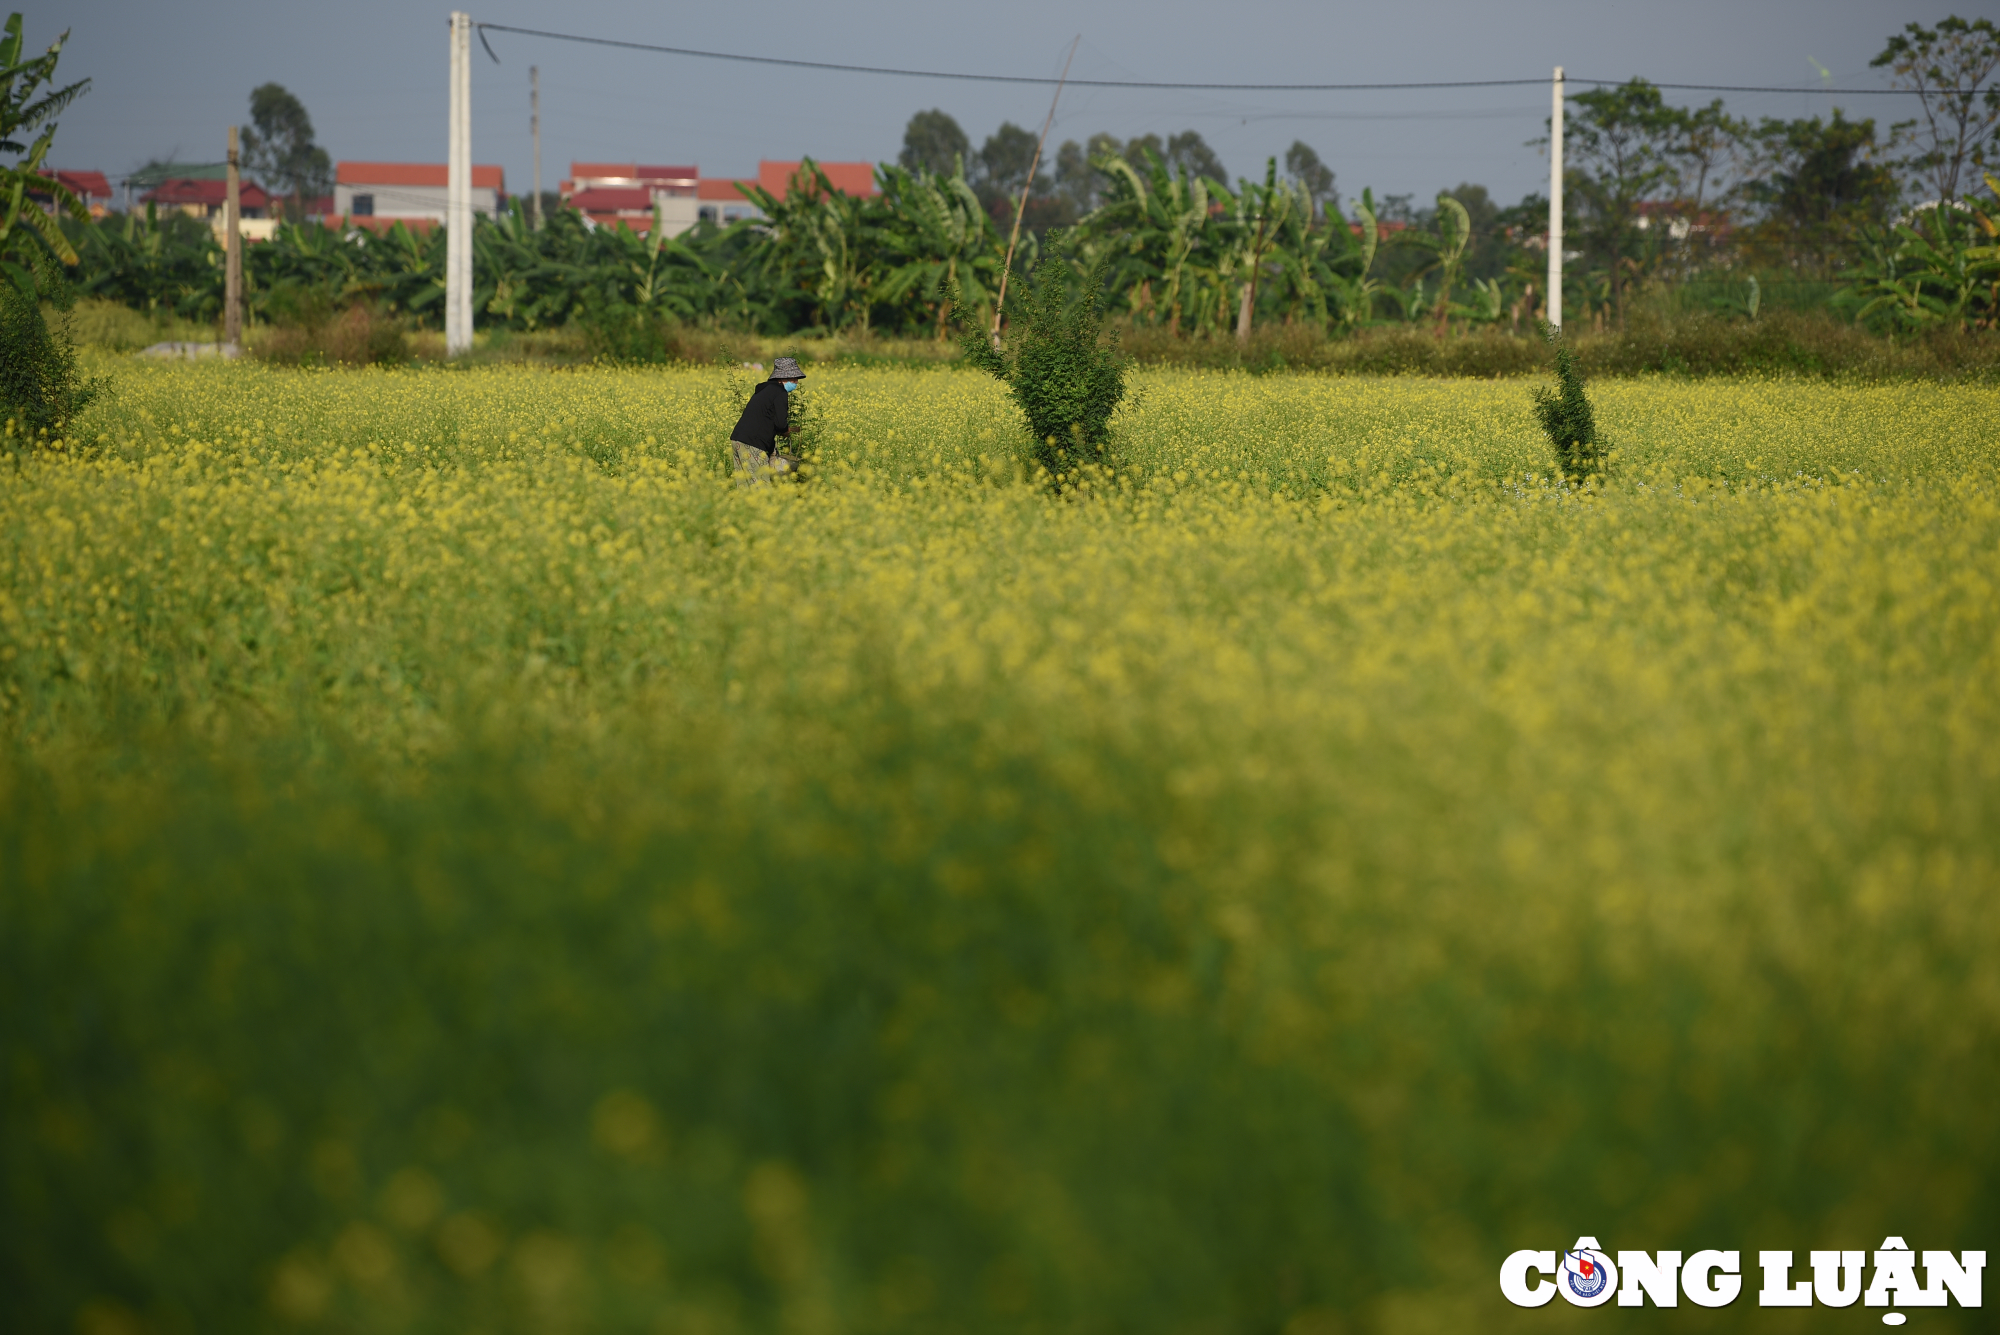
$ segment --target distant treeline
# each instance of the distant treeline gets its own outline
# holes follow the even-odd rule
[[[1071,232],[1065,254],[1080,276],[1105,255],[1110,312],[1168,335],[1236,335],[1276,323],[1336,334],[1384,325],[1530,332],[1545,307],[1547,201],[1534,195],[1502,208],[1482,185],[1460,184],[1420,209],[1409,196],[1341,198],[1331,169],[1303,142],[1234,185],[1199,133],[1061,143],[1041,170],[1030,132],[1006,123],[976,153],[955,119],[935,108],[910,119],[899,161],[878,167],[876,195],[845,196],[808,160],[783,197],[752,191],[766,217],[667,237],[596,226],[565,210],[536,222],[520,207],[476,226],[476,320],[487,326],[532,331],[581,321],[624,355],[644,356],[675,323],[766,334],[867,332],[944,335],[952,292],[989,319],[1016,203],[1025,194],[1028,229],[1016,267],[1031,268],[1051,227]],[[2000,100],[1986,84],[2000,60],[2000,29],[1953,19],[1892,38],[1878,62],[1944,115],[1880,130],[1871,118],[1741,119],[1721,102],[1677,107],[1643,79],[1574,94],[1566,122],[1565,323],[1620,328],[1639,293],[1749,320],[1776,307],[1828,308],[1872,328],[1991,328],[2000,304],[2000,208],[1985,170],[2000,120]],[[295,323],[356,303],[419,324],[437,324],[443,302],[444,234],[342,232],[306,223],[245,251],[252,318]],[[128,305],[197,320],[216,319],[223,299],[220,249],[200,222],[147,215],[66,224],[81,258],[78,287]]]

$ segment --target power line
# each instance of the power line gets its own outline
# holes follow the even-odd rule
[[[700,58],[852,73],[995,83],[1052,86],[1060,82],[1056,77],[1023,76],[933,71],[856,65],[706,51],[481,23],[479,29],[587,44]],[[1311,85],[1204,83],[1070,79],[1072,85],[1113,88],[1260,91],[1347,91],[1536,85],[1547,83],[1546,79]]]
[[[1817,94],[1837,96],[1868,95],[1896,96],[1900,95],[1915,96],[1922,95],[1915,89],[1876,88],[1869,89],[1818,87],[1790,87],[1711,85],[1671,83],[1658,83],[1651,86],[1665,90],[1786,94]],[[1588,83],[1604,86],[1622,84],[1625,80],[1610,80],[1573,79],[1569,81]]]
[[[987,74],[878,67],[710,51],[538,30],[493,23],[475,24],[490,56],[499,61],[484,33],[491,31],[585,44],[706,59],[863,74],[1010,84],[1054,86],[1059,80],[1053,77]],[[1321,84],[1215,83],[1126,80],[1069,79],[1071,85],[1087,87],[1219,91],[1281,91],[1314,92],[1420,90],[1547,85],[1545,78],[1414,82]],[[1908,95],[1915,90],[1891,89],[1842,89],[1663,84],[1652,85],[1667,90],[1764,93],[1829,93],[1843,95]],[[1571,78],[1569,82],[1606,86],[1627,81]]]

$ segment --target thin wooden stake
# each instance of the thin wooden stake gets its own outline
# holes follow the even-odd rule
[[[999,350],[1001,322],[1008,280],[1026,205],[1040,159],[1075,52],[1080,42],[1080,33],[1074,39],[1056,90],[1023,187],[1011,233],[999,289],[991,338],[994,350]]]

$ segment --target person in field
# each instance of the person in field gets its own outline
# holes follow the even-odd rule
[[[777,438],[796,433],[790,422],[790,396],[801,386],[804,376],[795,357],[776,357],[770,377],[755,388],[732,434],[731,447],[737,479],[746,484],[767,481],[772,475],[794,473],[800,461],[776,450]]]

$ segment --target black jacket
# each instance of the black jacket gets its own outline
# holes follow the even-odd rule
[[[789,396],[782,381],[766,380],[756,387],[732,435],[732,440],[770,453],[774,450],[776,438],[789,431]]]

